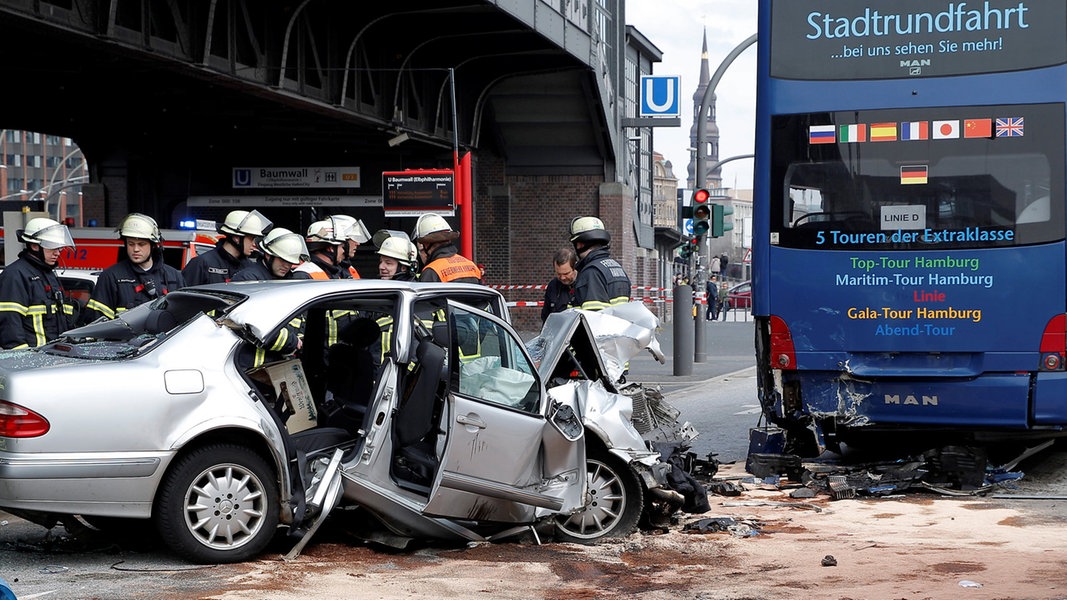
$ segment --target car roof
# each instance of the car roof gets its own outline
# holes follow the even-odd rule
[[[476,284],[403,282],[384,280],[283,280],[221,283],[183,288],[173,294],[200,292],[234,294],[245,297],[228,314],[228,318],[236,323],[248,326],[250,333],[262,340],[280,323],[300,307],[319,300],[327,300],[331,297],[339,298],[358,292],[389,294],[394,293],[456,297],[462,301],[462,297],[476,296],[488,302],[495,301],[501,306],[505,305],[502,296],[495,290]]]

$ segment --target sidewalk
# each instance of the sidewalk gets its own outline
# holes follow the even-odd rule
[[[705,361],[698,363],[693,361],[691,375],[674,375],[674,323],[664,323],[656,335],[666,359],[666,364],[660,364],[647,351],[631,360],[627,380],[645,383],[674,384],[688,384],[705,381],[755,365],[753,320],[747,311],[729,311],[726,321],[698,321],[704,327]]]

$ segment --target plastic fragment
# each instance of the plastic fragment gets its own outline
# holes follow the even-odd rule
[[[971,588],[982,588],[983,586],[982,584],[974,581],[968,580],[960,580],[959,583],[960,587]]]

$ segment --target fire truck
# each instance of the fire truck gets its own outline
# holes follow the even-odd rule
[[[75,244],[75,248],[65,248],[60,257],[58,267],[64,269],[101,270],[114,264],[123,256],[124,247],[114,228],[83,228],[71,227],[70,232]],[[164,262],[180,270],[194,257],[215,247],[220,234],[214,231],[201,230],[161,229]],[[16,254],[22,248],[22,243],[12,240],[17,246]],[[0,228],[0,242],[5,240],[4,232]]]

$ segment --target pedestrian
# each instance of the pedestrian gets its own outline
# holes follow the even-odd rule
[[[88,323],[99,318],[113,319],[125,311],[160,297],[185,286],[185,281],[181,271],[165,263],[163,259],[162,236],[155,219],[140,213],[131,213],[125,217],[116,231],[125,251],[125,257],[101,272],[81,319],[81,323]]]
[[[570,238],[579,261],[576,266],[578,272],[575,282],[574,305],[585,310],[601,310],[610,306],[630,301],[631,282],[623,267],[610,254],[610,246],[611,236],[600,219],[591,216],[573,218],[570,228]]]
[[[283,279],[294,279],[294,269],[305,261],[310,259],[308,248],[304,240],[300,235],[282,227],[275,227],[265,236],[258,241],[260,255],[233,276],[232,281],[259,281]]]
[[[723,281],[719,287],[719,311],[722,321],[726,321],[727,313],[731,306],[731,301],[729,297],[729,290],[727,282]]]
[[[361,279],[360,275],[353,264],[359,245],[366,243],[371,240],[371,236],[363,221],[347,215],[335,215],[331,218],[343,229],[342,237],[346,239],[344,256],[340,263],[342,278]]]
[[[25,245],[15,261],[0,272],[0,344],[4,349],[38,347],[75,325],[77,309],[74,302],[66,299],[62,286],[54,271],[64,248],[75,248],[68,227],[51,219],[39,217],[29,220],[24,228],[16,231],[16,238]]]
[[[341,274],[341,262],[344,257],[346,241],[344,226],[332,217],[314,222],[308,228],[306,239],[306,245],[310,255],[309,260],[305,261],[295,269],[294,278],[299,279],[316,279],[321,280],[349,278]]]
[[[721,269],[721,260],[719,256],[712,256],[709,262],[709,273],[713,276],[717,277],[720,273]]]
[[[707,305],[706,310],[706,320],[713,321],[718,318],[719,308],[719,288],[717,276],[712,275],[709,279],[706,285],[706,301]]]
[[[724,253],[719,257],[720,261],[720,265],[721,275],[724,282],[728,278],[728,273],[729,257]]]
[[[440,282],[481,283],[481,271],[476,264],[469,259],[459,254],[454,242],[461,234],[453,230],[442,216],[432,213],[426,213],[419,217],[412,238],[417,245],[423,266],[418,279],[423,282]]]
[[[417,263],[417,250],[415,246],[407,237],[391,236],[383,240],[377,252],[379,256],[379,264],[378,271],[380,279],[398,281],[415,281],[417,277],[415,270]]]
[[[547,284],[541,314],[542,322],[546,321],[550,314],[563,311],[572,305],[574,298],[574,283],[578,273],[576,269],[577,257],[572,248],[563,248],[554,253],[553,262],[555,277]]]
[[[222,224],[217,227],[218,232],[223,234],[216,244],[215,248],[190,260],[182,272],[186,285],[191,286],[212,283],[220,283],[230,281],[237,272],[248,265],[250,256],[257,250],[256,240],[267,234],[272,226],[271,221],[257,211],[234,210],[229,213]]]

